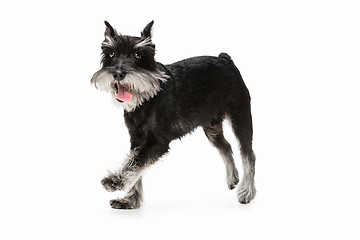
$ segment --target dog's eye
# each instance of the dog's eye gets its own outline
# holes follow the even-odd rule
[[[110,58],[112,58],[116,55],[115,54],[114,52],[110,52],[109,55]]]
[[[134,58],[138,60],[141,59],[141,55],[138,53],[134,53]]]

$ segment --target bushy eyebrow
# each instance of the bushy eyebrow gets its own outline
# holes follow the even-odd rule
[[[115,49],[116,45],[115,44],[114,39],[108,36],[105,36],[105,39],[102,43],[102,47],[106,47]]]
[[[139,42],[135,44],[134,49],[138,49],[139,48],[153,45],[153,44],[150,38],[149,37],[144,39],[143,39]]]

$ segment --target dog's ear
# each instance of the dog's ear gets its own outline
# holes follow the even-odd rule
[[[112,37],[116,35],[116,30],[106,21],[104,21],[105,25],[106,25],[106,29],[104,34],[105,38],[107,36]]]
[[[148,24],[147,25],[141,33],[141,37],[144,38],[151,38],[151,29],[154,23],[154,21],[152,21]]]

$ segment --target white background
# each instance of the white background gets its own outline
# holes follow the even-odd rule
[[[1,239],[210,239],[323,239],[359,239],[359,181],[359,100],[360,60],[359,7],[357,1],[175,1],[118,1],[4,1],[0,7],[1,43],[0,131],[1,144],[0,159],[0,196]],[[122,118],[122,111],[113,107],[108,96],[89,85],[92,74],[100,68],[100,46],[105,28],[103,20],[109,21],[121,34],[138,35],[148,22],[154,19],[153,40],[157,47],[156,60],[165,64],[196,55],[217,55],[221,52],[229,53],[240,70],[251,93],[254,128],[254,149],[257,156],[256,181],[258,193],[256,199],[248,205],[238,205],[235,191],[228,191],[225,179],[225,168],[218,153],[208,142],[201,129],[172,144],[170,153],[148,171],[144,178],[145,203],[141,209],[134,211],[112,210],[107,201],[118,196],[102,189],[100,181],[108,169],[115,168],[125,157],[129,147],[129,137]],[[242,175],[240,154],[230,128],[226,125],[225,134],[233,146],[237,166]]]

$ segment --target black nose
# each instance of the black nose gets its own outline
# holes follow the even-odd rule
[[[113,77],[114,79],[119,81],[124,79],[126,75],[126,73],[120,70],[117,70],[117,71],[113,73]]]

